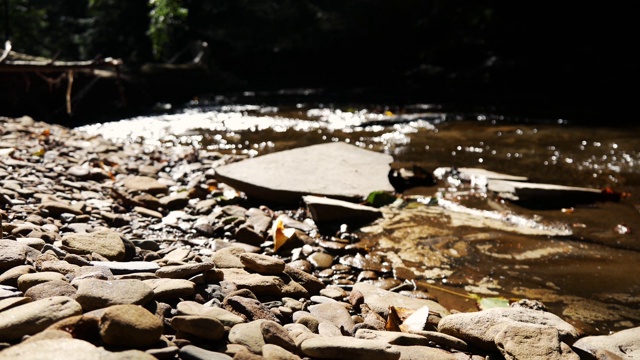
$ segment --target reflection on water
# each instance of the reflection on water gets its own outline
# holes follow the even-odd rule
[[[560,121],[533,122],[515,121],[487,114],[450,114],[425,104],[390,108],[375,106],[355,108],[299,104],[286,107],[245,105],[223,106],[193,106],[172,114],[128,119],[117,122],[87,126],[80,129],[120,141],[137,141],[168,146],[186,145],[205,150],[251,156],[325,142],[344,141],[360,147],[393,155],[397,166],[418,165],[431,170],[441,166],[474,167],[526,177],[535,182],[598,188],[610,187],[616,191],[632,193],[631,197],[619,203],[602,203],[570,209],[531,210],[493,199],[481,190],[441,181],[435,187],[410,190],[407,194],[418,195],[417,199],[438,198],[438,204],[388,210],[384,221],[371,227],[363,236],[373,248],[416,273],[419,279],[462,292],[518,298],[527,297],[542,300],[556,313],[563,316],[587,332],[602,333],[640,325],[640,275],[636,269],[640,261],[640,205],[639,128],[579,127]],[[443,302],[462,311],[472,307],[434,289]]]

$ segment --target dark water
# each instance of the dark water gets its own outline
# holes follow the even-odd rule
[[[640,127],[607,127],[608,119],[603,118],[600,126],[581,126],[562,119],[530,120],[504,117],[499,114],[449,112],[435,105],[417,104],[398,106],[370,105],[295,104],[275,107],[262,105],[203,105],[195,103],[169,114],[136,118],[81,128],[120,141],[140,141],[174,147],[187,146],[203,150],[252,156],[324,142],[339,141],[393,155],[396,166],[418,165],[431,170],[441,167],[476,167],[509,174],[528,177],[530,181],[602,189],[607,187],[618,193],[631,194],[618,202],[602,202],[568,208],[531,209],[495,199],[481,188],[442,180],[435,186],[410,190],[406,194],[415,205],[388,211],[385,222],[364,231],[361,236],[387,262],[410,269],[418,282],[435,294],[444,305],[461,310],[472,310],[477,304],[467,296],[474,294],[482,297],[531,298],[541,300],[554,312],[588,333],[604,333],[640,325],[640,144]],[[421,205],[429,199],[440,199],[439,205]],[[532,231],[540,226],[547,226],[547,233]]]

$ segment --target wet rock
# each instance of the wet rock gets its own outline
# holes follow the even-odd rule
[[[500,197],[526,205],[537,207],[569,207],[579,204],[586,204],[604,200],[604,197],[601,191],[597,189],[574,187],[550,184],[531,183],[501,180],[489,180],[487,190],[497,193]]]
[[[376,208],[344,201],[316,196],[304,196],[303,199],[313,220],[317,222],[329,222],[333,221],[356,222],[370,222],[382,216],[381,211]]]
[[[88,279],[77,280],[78,288],[76,295],[76,300],[81,304],[84,311],[89,311],[116,305],[132,304],[139,305],[144,305],[151,301],[154,297],[154,291],[150,286],[139,280],[104,280],[88,278]]]
[[[623,359],[631,359],[640,358],[640,326],[620,331],[611,335],[601,336],[589,336],[581,338],[573,344],[574,348],[579,349],[591,354],[595,355],[599,352],[603,352],[607,351]]]
[[[341,198],[363,198],[373,191],[395,191],[388,180],[387,175],[390,169],[389,164],[394,160],[390,156],[366,150],[344,143],[326,143],[265,155],[216,168],[216,179],[230,185],[250,196],[266,200],[280,202],[294,202],[304,195],[313,194]]]
[[[72,298],[76,298],[76,288],[67,282],[58,280],[53,280],[30,287],[25,293],[25,296],[31,298],[35,301],[55,296],[64,296]]]
[[[314,253],[310,255],[307,259],[316,269],[325,269],[329,268],[333,265],[333,261],[334,261],[332,256],[328,254],[320,252],[314,252]]]
[[[386,318],[389,306],[393,306],[401,308],[416,310],[426,306],[432,311],[444,315],[442,316],[449,314],[448,310],[441,305],[431,300],[417,299],[405,296],[381,289],[373,285],[366,283],[356,283],[352,288],[363,294],[366,304],[374,311]]]
[[[397,348],[391,345],[372,340],[358,339],[347,337],[325,337],[319,336],[305,340],[300,347],[302,352],[306,355],[314,358],[327,359],[339,359],[350,360],[358,358],[372,360],[392,360],[399,359],[401,354]]]
[[[120,261],[124,259],[125,253],[125,246],[118,233],[108,230],[102,230],[87,234],[70,234],[63,237],[62,240],[63,245],[70,249],[70,250],[79,254],[89,254],[96,253],[112,261]]]
[[[163,326],[161,321],[155,316],[147,310],[137,305],[115,305],[106,309],[102,315],[100,321],[100,334],[104,342],[109,345],[133,348],[144,348],[152,346],[159,341],[163,331]]]
[[[214,318],[205,316],[190,315],[188,316],[174,316],[171,320],[171,327],[178,331],[197,336],[204,339],[213,340],[218,340],[222,338],[225,331],[224,326],[221,322]]]
[[[41,253],[33,248],[12,240],[4,240],[0,240],[0,274],[16,266],[25,265],[29,261],[35,260],[35,258]]]
[[[71,298],[62,296],[57,296],[32,302],[11,308],[0,313],[0,341],[13,341],[21,338],[25,335],[31,335],[43,330],[59,320],[82,313],[82,308],[79,303]]]
[[[284,270],[285,266],[285,262],[283,260],[275,258],[271,256],[249,253],[240,254],[240,260],[246,269],[265,275],[276,275],[281,274]]]
[[[492,351],[498,350],[495,341],[497,334],[501,332],[506,326],[513,325],[518,322],[520,323],[531,324],[554,328],[559,334],[559,340],[568,344],[573,344],[578,337],[578,333],[575,328],[555,315],[547,312],[532,310],[521,308],[492,308],[478,312],[453,314],[443,317],[438,324],[438,331],[461,339],[480,348]]]

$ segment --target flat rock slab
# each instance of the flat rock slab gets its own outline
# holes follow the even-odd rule
[[[524,181],[528,181],[527,177],[511,175],[502,173],[495,172],[479,168],[461,168],[441,167],[434,170],[434,176],[441,179],[447,176],[455,174],[459,179],[478,184],[486,184],[487,180],[491,180]]]
[[[360,221],[365,222],[372,221],[382,216],[381,211],[377,208],[353,203],[345,201],[315,196],[304,196],[303,199],[308,209],[311,216],[315,222],[346,221]]]
[[[284,203],[298,201],[302,195],[321,195],[335,198],[348,199],[364,198],[373,191],[395,191],[387,178],[393,158],[387,155],[367,150],[341,142],[316,145],[265,155],[216,168],[216,176],[218,180],[246,193],[250,196],[265,200]]]
[[[116,275],[136,273],[140,273],[149,272],[154,273],[161,268],[157,263],[151,262],[138,261],[124,262],[114,262],[96,261],[92,261],[91,265],[98,267],[105,267],[109,269],[112,273]]]
[[[369,305],[371,309],[385,318],[388,316],[388,312],[389,306],[393,306],[413,310],[417,310],[425,306],[426,306],[432,311],[438,313],[442,316],[448,315],[449,311],[441,305],[434,301],[423,299],[413,298],[379,288],[374,285],[362,282],[354,284],[353,290],[358,290],[363,294],[365,303]]]
[[[555,207],[570,206],[578,204],[586,204],[604,200],[601,190],[589,188],[564,186],[552,184],[533,183],[501,180],[489,180],[487,187],[488,190],[496,193],[503,198],[513,201],[537,207]]]

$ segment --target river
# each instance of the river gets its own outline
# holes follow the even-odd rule
[[[240,101],[194,101],[176,110],[167,106],[158,114],[84,126],[79,129],[119,141],[136,141],[165,146],[181,145],[251,157],[282,150],[326,142],[340,141],[392,155],[397,167],[417,165],[432,171],[440,167],[472,167],[526,177],[535,182],[603,189],[626,194],[620,202],[610,201],[565,208],[528,208],[494,198],[480,187],[460,183],[445,176],[435,186],[416,188],[405,193],[411,205],[387,210],[385,220],[360,232],[360,237],[370,245],[371,256],[361,261],[365,268],[368,260],[410,271],[410,276],[400,276],[415,287],[423,287],[435,294],[443,305],[463,311],[475,309],[477,298],[536,299],[586,333],[603,334],[640,325],[640,145],[640,127],[607,127],[609,119],[603,118],[600,126],[582,126],[579,121],[509,117],[489,112],[456,111],[432,104],[383,105],[306,102],[272,105],[258,101],[252,102],[250,96]],[[531,230],[541,227],[550,230],[546,233]]]

